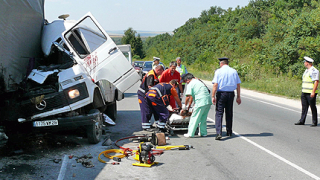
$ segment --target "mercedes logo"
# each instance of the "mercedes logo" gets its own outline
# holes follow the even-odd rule
[[[43,99],[39,104],[36,104],[36,108],[39,110],[44,110],[46,107],[46,103]]]

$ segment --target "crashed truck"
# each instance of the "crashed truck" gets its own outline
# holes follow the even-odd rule
[[[60,20],[57,20],[50,23],[43,18],[43,23],[40,28],[41,32],[21,28],[19,33],[23,35],[22,39],[26,36],[35,36],[34,39],[38,39],[37,35],[41,35],[41,47],[42,55],[37,57],[25,56],[23,51],[18,59],[22,59],[23,63],[18,62],[14,59],[1,58],[1,104],[0,111],[1,115],[0,124],[2,133],[12,132],[12,128],[19,127],[30,128],[37,131],[45,131],[79,128],[86,132],[89,143],[98,143],[102,134],[102,130],[104,113],[114,121],[117,113],[116,102],[124,98],[124,92],[137,82],[140,78],[131,64],[101,26],[96,20],[90,12],[78,21],[67,20],[68,15],[59,16]],[[33,43],[31,38],[29,43],[17,42],[16,46],[26,46],[35,45],[30,49],[37,52],[37,43]],[[39,5],[40,9],[36,9],[36,14],[43,11],[43,1],[31,1],[27,1],[34,5]],[[28,27],[35,28],[35,26],[31,27],[26,22],[22,22]],[[29,8],[37,8],[37,6],[26,7]],[[25,6],[25,3],[21,3],[20,6]],[[27,20],[32,22],[35,20],[29,19]],[[8,61],[13,63],[8,65]],[[22,79],[14,79],[18,77]]]

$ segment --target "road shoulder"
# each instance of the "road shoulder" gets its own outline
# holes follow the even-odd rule
[[[301,108],[301,104],[300,100],[295,100],[283,97],[273,95],[265,94],[267,93],[262,93],[255,91],[242,88],[241,89],[241,96],[245,96],[261,100],[262,101],[273,102],[279,104],[296,108]],[[212,82],[210,81],[203,80],[204,83],[211,89],[212,89]]]

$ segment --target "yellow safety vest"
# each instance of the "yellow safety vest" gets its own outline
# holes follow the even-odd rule
[[[186,73],[185,70],[185,66],[183,65],[181,65],[182,73],[181,71],[180,76]],[[182,83],[182,85],[185,85],[185,83]]]
[[[314,86],[314,82],[313,82],[311,77],[310,76],[311,68],[306,74],[305,72],[302,78],[302,92],[305,93],[312,93]],[[318,89],[314,92],[317,93],[318,93]]]

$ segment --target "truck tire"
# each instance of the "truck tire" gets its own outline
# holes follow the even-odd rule
[[[102,117],[98,117],[100,118],[97,118],[97,122],[96,122],[91,125],[86,126],[87,135],[89,143],[94,144],[95,144],[99,143],[102,136],[102,128],[103,126]],[[89,113],[92,113],[96,111],[100,111],[96,109],[92,109],[94,110],[90,110]]]
[[[105,113],[106,115],[114,121],[116,120],[117,116],[117,102],[115,99],[114,102],[112,104],[108,105],[106,110]]]

